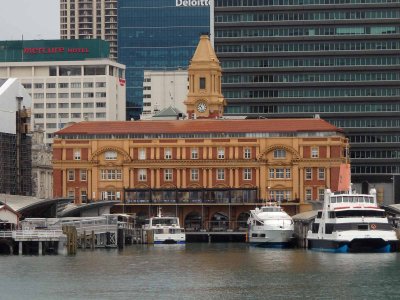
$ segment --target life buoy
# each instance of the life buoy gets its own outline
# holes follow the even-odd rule
[[[371,224],[370,227],[372,230],[375,230],[377,226],[375,225],[377,224]]]

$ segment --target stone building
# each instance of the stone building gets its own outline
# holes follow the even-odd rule
[[[52,152],[51,148],[44,143],[44,131],[40,128],[33,130],[32,137],[32,192],[34,197],[41,198],[52,198],[53,193],[52,162]]]

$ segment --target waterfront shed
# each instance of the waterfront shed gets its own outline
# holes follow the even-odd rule
[[[3,204],[1,205],[0,206],[0,231],[9,230],[13,230],[17,228],[18,227],[20,214],[14,210],[9,206],[7,204]]]

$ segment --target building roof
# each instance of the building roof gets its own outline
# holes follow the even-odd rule
[[[193,56],[191,60],[191,62],[210,62],[210,61],[214,62],[219,63],[219,61],[209,39],[209,35],[201,35],[200,40]]]
[[[0,87],[8,80],[6,79],[0,79]]]
[[[153,118],[171,117],[179,117],[179,116],[183,117],[184,115],[180,110],[174,107],[170,106],[168,107],[163,109],[153,116]]]
[[[71,134],[161,134],[208,133],[244,133],[303,132],[342,132],[342,130],[327,122],[321,119],[313,119],[271,119],[235,120],[213,119],[181,120],[156,120],[148,121],[144,120],[136,121],[87,121],[76,123],[57,132],[58,135]]]

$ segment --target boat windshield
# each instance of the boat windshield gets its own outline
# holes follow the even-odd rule
[[[152,221],[152,225],[165,225],[163,226],[177,225],[178,223],[178,219],[176,218],[154,218]]]
[[[354,217],[376,217],[383,218],[386,216],[385,215],[384,211],[366,210],[346,210],[344,211],[336,211],[335,214],[337,218]]]
[[[263,207],[262,210],[262,212],[279,212],[282,210],[278,207]]]
[[[330,198],[331,203],[361,203],[374,204],[374,199],[372,196],[352,195],[347,196],[340,195],[342,196],[334,196]]]

